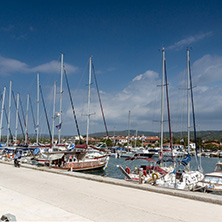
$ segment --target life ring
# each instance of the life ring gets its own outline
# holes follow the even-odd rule
[[[146,170],[143,170],[143,175],[146,176],[147,176],[147,174]]]
[[[157,173],[153,173],[152,176],[153,179],[155,180],[159,179],[159,175]]]
[[[130,172],[130,168],[127,167],[125,170],[126,173],[130,174],[131,170]]]

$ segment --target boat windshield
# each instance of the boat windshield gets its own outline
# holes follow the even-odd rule
[[[218,177],[206,176],[204,180],[204,182],[213,183],[215,184],[218,183],[219,178]]]
[[[214,169],[215,172],[222,171],[222,163],[218,164],[217,163],[215,170]]]
[[[219,178],[218,183],[218,184],[222,184],[222,178]]]

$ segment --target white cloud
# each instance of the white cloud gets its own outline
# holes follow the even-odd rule
[[[37,67],[31,67],[27,64],[18,60],[4,57],[2,56],[0,56],[0,75],[12,75],[16,73],[21,73],[23,74],[36,72],[49,73],[58,73],[60,69],[60,62],[54,60],[50,62],[36,66]],[[65,68],[68,74],[70,73],[74,73],[78,68],[75,66],[65,63]]]
[[[105,90],[101,94],[102,103],[109,131],[112,131],[115,125],[116,130],[128,129],[128,111],[131,110],[131,128],[134,129],[159,132],[160,128],[158,122],[154,123],[153,120],[160,120],[160,102],[161,96],[160,87],[157,87],[161,82],[160,76],[156,71],[148,70],[132,78],[128,86],[118,92],[107,93]],[[193,85],[198,85],[194,90],[194,96],[197,125],[197,130],[222,129],[222,88],[219,83],[222,79],[222,57],[216,56],[206,55],[193,63],[192,68]],[[186,130],[186,90],[178,90],[177,86],[171,84],[169,75],[169,90],[172,126],[172,129],[177,131]],[[50,73],[55,72],[59,72],[60,68],[59,62],[53,61],[35,67],[31,67],[25,63],[8,58],[0,57],[0,75],[5,73],[12,74],[17,72],[21,73],[40,72]],[[78,122],[82,134],[86,133],[86,116],[81,115],[87,113],[87,88],[72,91],[73,99]],[[90,127],[90,132],[104,131],[104,127],[96,90],[92,88],[91,93],[92,97],[91,104],[91,113],[97,113],[91,116]],[[67,91],[65,89],[63,99],[63,126],[62,133],[67,134],[77,134]],[[76,67],[70,65],[70,67],[66,64],[67,72],[75,72]],[[165,98],[164,119],[167,119],[166,99]],[[164,122],[166,132],[168,129],[167,122]],[[183,121],[183,126],[180,125]]]
[[[105,115],[107,122],[118,127],[121,127],[121,129],[126,129],[128,120],[128,111],[131,110],[131,124],[134,128],[137,124],[140,129],[149,129],[148,123],[151,123],[153,119],[154,106],[152,105],[156,102],[156,98],[159,102],[160,98],[160,94],[158,94],[159,89],[157,86],[160,82],[158,77],[158,73],[149,70],[144,73],[137,76],[133,79],[127,87],[120,92],[109,94],[104,92],[101,94],[102,104],[104,109]],[[97,114],[91,116],[91,126],[99,125],[100,130],[104,131],[101,112],[99,104],[98,99],[91,102],[91,112]],[[76,113],[86,113],[87,109],[87,104],[85,98],[85,105],[81,105],[75,101],[75,104],[77,104]],[[85,120],[86,122],[86,117],[79,117],[80,121],[83,125]],[[69,107],[68,113],[70,114],[70,118],[74,118],[71,115],[72,111]],[[96,95],[96,91],[92,89],[92,97]],[[80,96],[80,93],[87,95],[83,90],[82,92],[78,92],[78,96]],[[108,123],[108,128],[111,130],[110,127],[111,127]],[[160,107],[156,107],[158,111]]]
[[[192,68],[192,72],[194,75],[194,80],[196,84],[206,84],[215,82],[222,81],[222,57],[207,55],[204,56],[193,63]]]
[[[29,69],[27,64],[14,59],[7,58],[0,56],[0,75],[6,75],[11,74],[16,72],[27,73]]]
[[[172,45],[168,46],[166,49],[170,50],[172,49],[176,49],[178,50],[185,46],[186,47],[190,46],[190,44],[196,42],[205,38],[213,34],[211,33],[213,32],[209,32],[205,33],[192,36],[190,36],[177,42],[176,42]]]
[[[56,73],[60,70],[60,66],[61,66],[60,62],[56,61],[51,61],[51,62],[40,65],[33,68],[32,69],[33,72],[37,72],[50,73]],[[70,73],[74,73],[78,68],[74,66],[67,64],[65,64],[65,68],[68,74]]]
[[[111,132],[116,126],[116,130],[120,130],[127,129],[128,125],[128,111],[131,110],[131,128],[134,129],[160,132],[160,122],[154,122],[154,120],[160,121],[160,102],[161,96],[160,87],[157,87],[161,81],[158,73],[148,69],[147,71],[134,77],[127,87],[120,92],[110,94],[103,92],[101,96],[106,119],[108,124],[108,128]],[[222,128],[221,114],[222,106],[222,86],[206,85],[210,81],[206,81],[201,86],[199,85],[193,89],[197,129],[197,130],[220,129]],[[177,86],[173,85],[169,81],[169,88],[171,119],[172,131],[187,131],[187,101],[186,90],[179,90]],[[104,127],[98,100],[91,101],[91,112],[97,114],[91,116],[90,127],[90,132],[104,131]],[[75,101],[76,107],[76,111],[82,134],[84,134],[86,130],[86,117],[80,115],[87,112],[87,101],[85,97],[85,104],[82,104],[83,100]],[[214,67],[218,67],[219,59],[215,62],[213,58],[207,56],[195,62],[195,72],[200,72],[201,70],[208,71],[212,69],[212,62]],[[167,120],[166,96],[164,102],[164,120]],[[83,95],[87,96],[86,90],[78,91],[78,96]],[[207,57],[207,61],[211,61],[203,68],[201,64],[204,62]],[[164,130],[168,132],[168,123],[164,122]],[[68,108],[69,118],[73,118],[71,109]],[[219,72],[214,78],[209,73],[209,76],[215,80],[219,78]],[[96,95],[96,91],[92,89],[92,95]],[[69,123],[73,121],[65,120]]]

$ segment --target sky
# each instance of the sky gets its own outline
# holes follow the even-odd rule
[[[30,134],[35,132],[37,91],[36,74],[40,73],[40,82],[43,93],[50,125],[52,125],[53,105],[53,85],[57,80],[56,112],[59,112],[60,71],[61,52],[64,54],[64,66],[67,73],[74,103],[77,119],[81,135],[86,133],[89,57],[92,57],[107,125],[109,131],[127,130],[130,124],[130,129],[159,132],[160,128],[161,86],[162,58],[162,48],[165,47],[172,131],[187,131],[186,49],[190,48],[190,58],[197,130],[222,130],[222,124],[222,25],[222,1],[194,1],[186,0],[176,1],[172,0],[142,1],[107,1],[89,1],[85,0],[79,1],[49,1],[27,1],[21,0],[19,1],[3,1],[0,8],[0,90],[2,95],[4,85],[6,88],[5,107],[9,113],[9,83],[11,79],[14,93],[19,93],[23,104],[24,114],[26,114],[27,93],[30,93],[35,122],[32,116],[31,107],[29,107],[28,122],[28,130]],[[63,78],[62,127],[62,135],[73,135],[77,134],[66,83]],[[96,89],[94,77],[92,75],[90,118],[90,133],[105,131]],[[46,119],[43,109],[42,101],[40,98],[40,133],[47,133]],[[12,100],[11,115],[11,130],[15,133],[15,124],[16,108]],[[167,120],[166,97],[164,97],[164,120]],[[6,119],[3,115],[3,134],[7,133]],[[168,131],[168,123],[164,121],[164,131]],[[54,122],[58,125],[58,117]]]

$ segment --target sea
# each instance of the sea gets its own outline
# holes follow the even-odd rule
[[[121,165],[124,169],[127,167],[128,167],[132,170],[133,169],[138,168],[142,165],[147,165],[149,164],[147,160],[140,160],[142,159],[134,160],[126,160],[126,158],[116,158],[111,156],[109,160],[109,162],[107,168],[104,170],[97,171],[87,172],[86,173],[99,175],[113,178],[122,179],[124,180],[125,176],[123,174],[117,166],[117,165]],[[216,164],[219,160],[218,158],[199,157],[199,161],[203,169],[203,173],[205,174],[214,171]],[[197,162],[195,157],[192,157],[190,164],[190,170],[197,170]],[[183,166],[181,166],[177,168],[179,169],[183,169]],[[153,158],[156,160],[159,160],[157,159]]]

